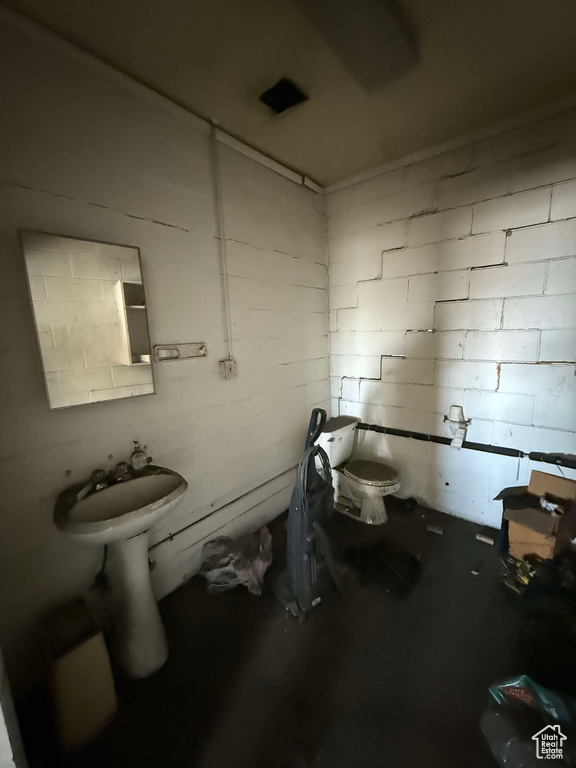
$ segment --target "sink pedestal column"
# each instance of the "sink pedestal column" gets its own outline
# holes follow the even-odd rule
[[[114,644],[116,657],[126,674],[135,678],[144,678],[156,671],[164,664],[168,656],[168,647],[165,632],[155,597],[153,593],[150,579],[148,559],[149,530],[141,534],[123,541],[114,542],[109,545],[110,561],[109,573],[112,584],[112,593],[115,604]]]

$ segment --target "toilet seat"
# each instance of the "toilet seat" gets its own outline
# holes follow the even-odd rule
[[[394,491],[399,484],[400,480],[398,473],[395,469],[385,464],[378,462],[366,460],[352,460],[344,466],[342,471],[344,475],[362,486],[372,486],[374,489],[379,488],[386,491],[386,495]]]

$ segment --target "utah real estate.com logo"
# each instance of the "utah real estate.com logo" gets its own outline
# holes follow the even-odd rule
[[[536,755],[538,759],[547,759],[551,760],[563,758],[563,744],[567,737],[561,731],[559,725],[548,725],[532,736],[532,740],[536,741]]]

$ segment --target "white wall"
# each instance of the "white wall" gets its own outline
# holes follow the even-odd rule
[[[57,493],[71,483],[82,481],[97,466],[110,466],[129,455],[132,438],[146,442],[155,461],[181,472],[189,480],[189,493],[155,535],[153,579],[159,596],[167,593],[195,570],[202,541],[219,531],[232,533],[255,527],[287,507],[294,475],[289,472],[300,454],[311,407],[328,402],[327,278],[323,198],[224,146],[220,151],[229,253],[231,304],[238,378],[226,382],[218,378],[218,360],[226,355],[221,287],[207,133],[195,122],[88,66],[1,21],[0,26],[0,210],[0,366],[0,490],[0,638],[13,684],[18,687],[35,675],[37,623],[44,609],[89,587],[102,552],[67,541],[52,525],[52,508]],[[152,343],[206,341],[208,358],[155,365],[157,395],[56,411],[48,410],[17,231],[18,227],[140,247]]]
[[[443,417],[452,403],[462,405],[472,422],[467,439],[527,451],[576,452],[576,153],[576,112],[568,112],[383,174],[327,195],[330,270],[331,362],[333,411],[357,416],[367,423],[443,435]],[[359,450],[388,460],[401,470],[404,494],[412,494],[439,509],[492,526],[500,526],[501,505],[491,500],[502,487],[526,481],[531,462],[370,433],[360,434]],[[538,468],[555,473],[555,468],[539,464]]]

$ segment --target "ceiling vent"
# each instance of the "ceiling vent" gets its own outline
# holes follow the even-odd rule
[[[281,114],[290,108],[308,100],[308,96],[302,92],[294,82],[287,78],[281,78],[276,84],[266,91],[259,97],[261,101],[273,110],[277,114]]]

